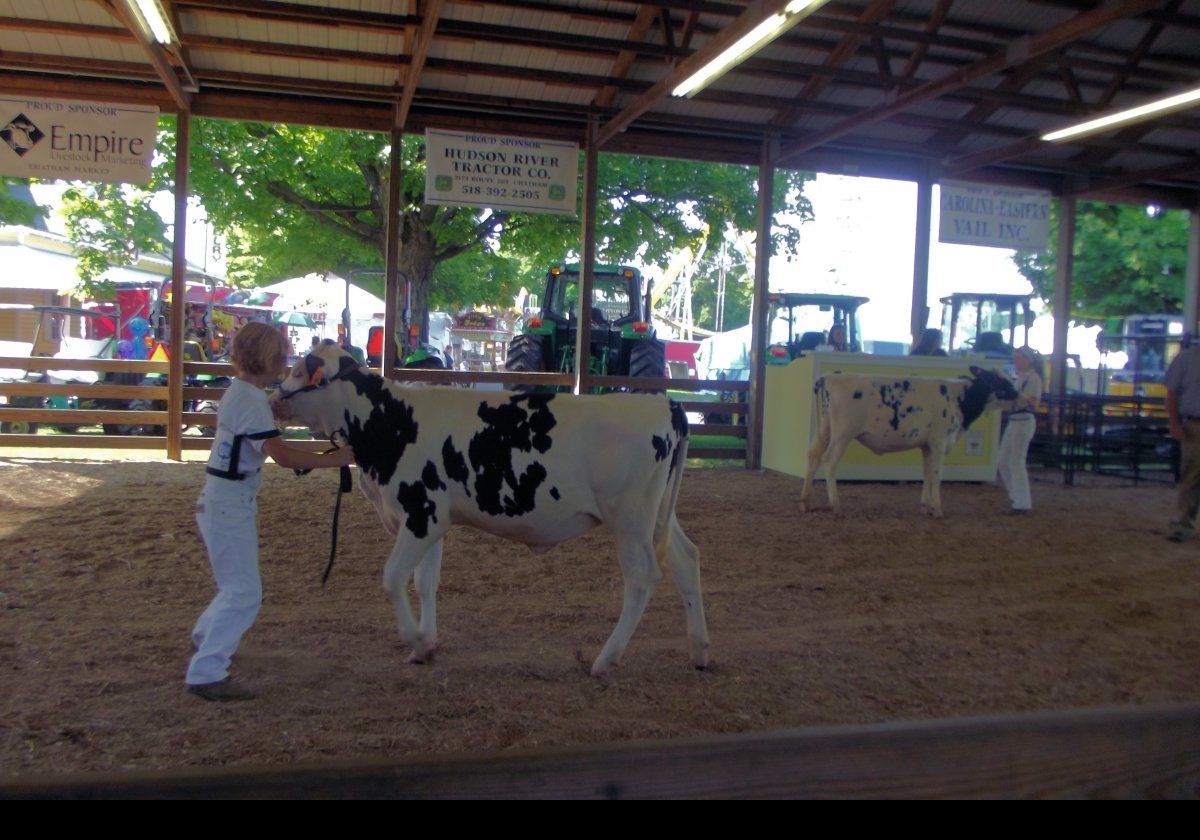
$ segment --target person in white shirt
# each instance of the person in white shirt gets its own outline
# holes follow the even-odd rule
[[[253,623],[261,606],[262,592],[258,560],[257,499],[262,467],[267,455],[284,468],[303,469],[339,467],[353,463],[353,452],[347,445],[325,456],[287,445],[280,436],[264,388],[277,381],[285,371],[289,343],[278,329],[257,321],[240,329],[234,339],[230,359],[237,373],[219,404],[216,431],[206,470],[208,477],[198,502],[196,518],[207,549],[218,592],[191,631],[194,652],[186,674],[186,692],[211,701],[252,700],[255,692],[231,680],[228,669],[241,638]]]
[[[1039,354],[1031,348],[1023,347],[1014,351],[1013,360],[1017,372],[1016,383],[1018,397],[1008,415],[1008,422],[1001,440],[999,452],[998,470],[1001,481],[1010,498],[1013,513],[1026,513],[1032,509],[1032,505],[1026,461],[1028,449],[1036,428],[1035,412],[1040,403],[1043,390],[1043,381],[1038,371],[1040,367]]]

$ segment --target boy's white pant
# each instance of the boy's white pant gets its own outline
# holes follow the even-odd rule
[[[242,636],[255,620],[262,602],[262,589],[258,566],[257,503],[256,498],[261,476],[256,474],[242,481],[233,481],[209,475],[198,503],[196,519],[208,551],[218,593],[199,618],[192,631],[192,640],[197,650],[190,663],[186,678],[187,685],[197,685],[217,682],[227,677],[230,661]]]
[[[1030,510],[1032,506],[1028,474],[1026,465],[1027,451],[1036,429],[1035,417],[1031,414],[1018,414],[1010,417],[1001,441],[998,456],[998,470],[1001,481],[1008,494],[1015,510]]]

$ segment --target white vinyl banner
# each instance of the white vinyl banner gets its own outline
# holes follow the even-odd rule
[[[426,201],[431,204],[472,206],[569,215],[576,215],[576,204],[579,148],[577,144],[529,138],[426,129]]]
[[[939,242],[976,245],[1024,250],[1041,251],[1047,247],[1051,196],[1049,192],[1024,190],[983,184],[947,181],[940,184],[940,209]]]
[[[150,181],[152,158],[155,146],[158,108],[148,106],[5,96],[0,96],[0,174],[30,178],[140,183]]]

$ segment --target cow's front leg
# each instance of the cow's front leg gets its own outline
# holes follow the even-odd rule
[[[412,611],[408,596],[408,582],[414,572],[427,558],[435,548],[439,551],[439,569],[441,538],[440,534],[433,538],[417,538],[407,529],[402,528],[385,567],[383,586],[392,603],[402,640],[413,648],[408,661],[412,663],[424,663],[431,647],[423,639]]]
[[[818,435],[808,453],[805,476],[800,498],[799,510],[806,513],[812,509],[811,500],[812,489],[816,480],[816,476],[829,445],[830,437],[830,424],[828,418],[823,418]]]

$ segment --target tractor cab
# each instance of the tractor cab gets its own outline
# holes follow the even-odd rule
[[[1029,345],[1029,332],[1035,319],[1032,309],[1033,295],[992,294],[986,293],[955,293],[942,299],[942,331],[948,355],[978,354],[991,358],[1011,360],[1014,348]]]
[[[857,353],[862,349],[856,311],[870,298],[838,295],[793,293],[771,293],[768,298],[769,307],[767,364],[786,364],[808,351],[842,349]],[[836,344],[835,328],[840,328],[844,335],[845,346],[840,349]]]
[[[666,376],[665,345],[656,339],[640,272],[633,267],[600,265],[594,268],[592,298],[588,313],[591,333],[589,368],[592,374],[661,378]],[[574,370],[576,333],[580,314],[580,278],[578,265],[553,266],[548,273],[540,313],[526,317],[522,334],[515,336],[509,345],[505,364],[506,370],[518,372]]]

